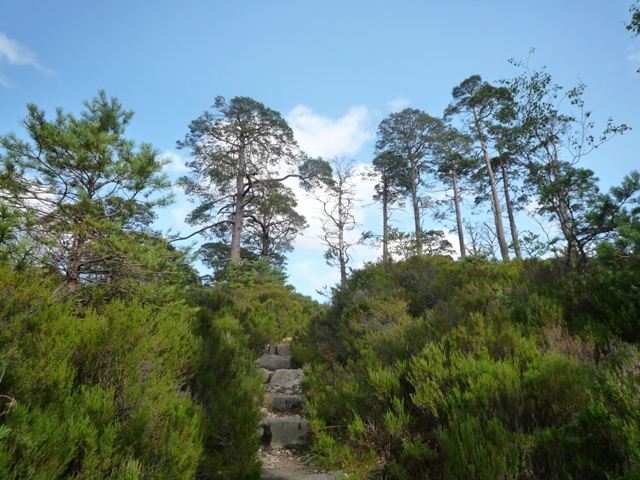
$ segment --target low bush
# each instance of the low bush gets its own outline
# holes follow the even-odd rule
[[[330,466],[343,468],[363,478],[411,479],[416,478],[633,478],[638,473],[640,448],[639,421],[640,366],[636,347],[614,339],[597,316],[582,326],[575,322],[576,290],[580,284],[556,261],[532,261],[503,264],[475,258],[456,263],[440,258],[421,257],[391,265],[372,265],[355,273],[347,284],[338,290],[329,309],[298,342],[310,350],[306,409],[319,440],[314,446],[315,455]]]

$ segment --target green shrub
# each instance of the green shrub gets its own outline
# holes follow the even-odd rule
[[[3,394],[16,400],[18,406],[5,413],[3,420],[10,432],[0,444],[0,471],[3,478],[123,477],[138,478],[160,471],[175,478],[190,478],[195,474],[202,452],[200,425],[203,411],[191,401],[188,386],[198,342],[191,332],[193,311],[180,302],[169,303],[160,309],[120,300],[113,301],[99,312],[76,306],[73,302],[49,304],[53,285],[35,283],[33,277],[4,271],[1,290],[11,293],[4,298],[2,309],[3,334],[0,341],[1,358],[8,368],[2,383]]]
[[[584,303],[584,286],[557,261],[531,261],[503,264],[478,258],[456,263],[440,258],[419,257],[395,264],[372,265],[354,273],[348,283],[336,291],[330,308],[298,338],[300,351],[308,351],[307,410],[318,439],[313,451],[329,466],[370,478],[634,478],[639,468],[638,368],[637,353],[616,354],[609,343],[612,336],[595,317],[579,327],[575,321]]]
[[[165,285],[140,285],[144,289],[164,290],[162,303],[144,304],[123,295],[118,299],[101,301],[95,309],[74,301],[73,296],[60,302],[58,285],[52,279],[3,269],[0,273],[0,364],[6,371],[0,382],[0,478],[186,478],[261,478],[261,469],[256,457],[259,442],[254,433],[260,416],[256,402],[262,392],[253,362],[255,353],[248,348],[249,338],[240,320],[228,311],[236,304],[233,299],[219,290],[205,290],[187,302],[171,287],[168,291]]]

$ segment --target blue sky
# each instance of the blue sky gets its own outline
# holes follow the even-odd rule
[[[138,142],[146,141],[177,159],[171,175],[179,175],[185,153],[176,151],[175,142],[184,138],[189,123],[212,105],[215,97],[249,96],[282,113],[293,128],[302,147],[313,155],[352,157],[364,165],[371,161],[377,124],[391,112],[409,106],[439,117],[450,101],[452,88],[474,73],[492,81],[521,73],[507,62],[511,58],[526,61],[531,47],[536,49],[529,61],[533,68],[547,67],[556,82],[569,88],[582,80],[587,86],[585,101],[600,126],[610,117],[636,128],[592,153],[583,163],[600,177],[603,189],[617,183],[631,170],[639,168],[640,118],[640,41],[624,29],[631,0],[544,0],[524,2],[510,0],[312,1],[126,1],[4,0],[0,12],[0,132],[20,131],[19,120],[25,116],[28,101],[52,113],[59,106],[74,113],[101,88],[137,113],[126,134]],[[315,289],[338,282],[337,271],[324,266],[322,250],[312,228],[289,259],[290,282],[302,293],[315,296]],[[192,206],[181,196],[176,205],[162,212],[158,226],[188,233],[193,230],[181,221]],[[358,217],[366,229],[379,230],[379,211],[370,207],[359,209]],[[377,258],[378,252],[360,248],[353,264]],[[302,209],[313,225],[311,203],[301,198]],[[370,198],[370,186],[362,181],[358,190],[367,202]]]

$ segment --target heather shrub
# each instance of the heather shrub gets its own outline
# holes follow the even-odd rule
[[[161,308],[142,305],[135,301],[114,300],[99,311],[77,306],[72,301],[49,303],[54,285],[38,284],[33,276],[4,271],[1,277],[3,300],[0,310],[3,326],[0,342],[1,359],[6,370],[1,386],[3,394],[16,402],[7,406],[1,421],[9,432],[0,444],[0,470],[2,478],[46,478],[91,477],[139,478],[158,472],[177,478],[190,478],[195,474],[202,452],[200,425],[203,413],[201,408],[192,402],[188,386],[199,341],[191,333],[192,310],[180,301],[169,302]]]
[[[228,264],[216,289],[219,295],[225,298],[217,316],[230,316],[238,319],[243,332],[248,336],[248,346],[258,352],[265,344],[273,343],[300,333],[307,327],[309,318],[317,314],[322,308],[317,302],[294,291],[293,287],[285,284],[285,277],[281,272],[263,260],[252,262],[246,261],[239,265]]]
[[[330,308],[299,339],[301,352],[308,348],[307,412],[318,440],[313,447],[315,455],[329,467],[342,468],[363,478],[633,478],[638,467],[637,351],[603,342],[612,336],[573,323],[575,298],[570,295],[579,285],[573,277],[563,284],[563,266],[555,261],[513,262],[507,265],[476,258],[456,263],[444,259],[424,257],[389,265],[373,265],[354,273],[349,283],[337,290]]]
[[[173,285],[139,285],[140,289],[154,290],[155,303],[146,304],[125,295],[99,302],[94,309],[83,302],[77,302],[72,294],[62,301],[59,286],[52,278],[4,270],[0,272],[0,367],[4,372],[0,381],[0,478],[196,478],[261,478],[261,469],[256,457],[259,442],[254,433],[260,416],[255,399],[262,393],[253,362],[256,353],[249,348],[249,335],[238,318],[223,311],[234,305],[233,299],[218,289],[201,289],[187,299]]]

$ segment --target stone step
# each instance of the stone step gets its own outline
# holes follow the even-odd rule
[[[310,430],[307,420],[302,418],[269,418],[263,420],[260,425],[262,429],[261,440],[273,448],[286,448],[303,445],[307,445],[311,443]]]
[[[273,355],[290,356],[291,354],[291,346],[287,343],[279,344],[267,345],[264,350],[265,354]]]
[[[281,369],[289,369],[291,366],[291,356],[285,356],[269,354],[265,354],[260,357],[256,362],[259,366],[269,370],[273,371]]]
[[[302,369],[279,369],[274,372],[270,379],[268,389],[269,393],[280,393],[297,394],[301,392],[301,383],[304,378],[304,373]]]
[[[278,412],[297,412],[301,411],[303,404],[303,399],[301,395],[277,393],[267,393],[265,396],[265,403],[271,411]]]
[[[341,472],[330,472],[328,473],[319,473],[306,476],[302,477],[297,477],[292,480],[338,480],[344,478]]]
[[[276,346],[276,353],[277,355],[286,356],[291,356],[291,348],[290,344],[281,344]]]
[[[291,477],[285,474],[281,474],[265,471],[263,475],[263,480],[338,480],[344,477],[341,472],[318,473],[305,476],[301,476]]]

